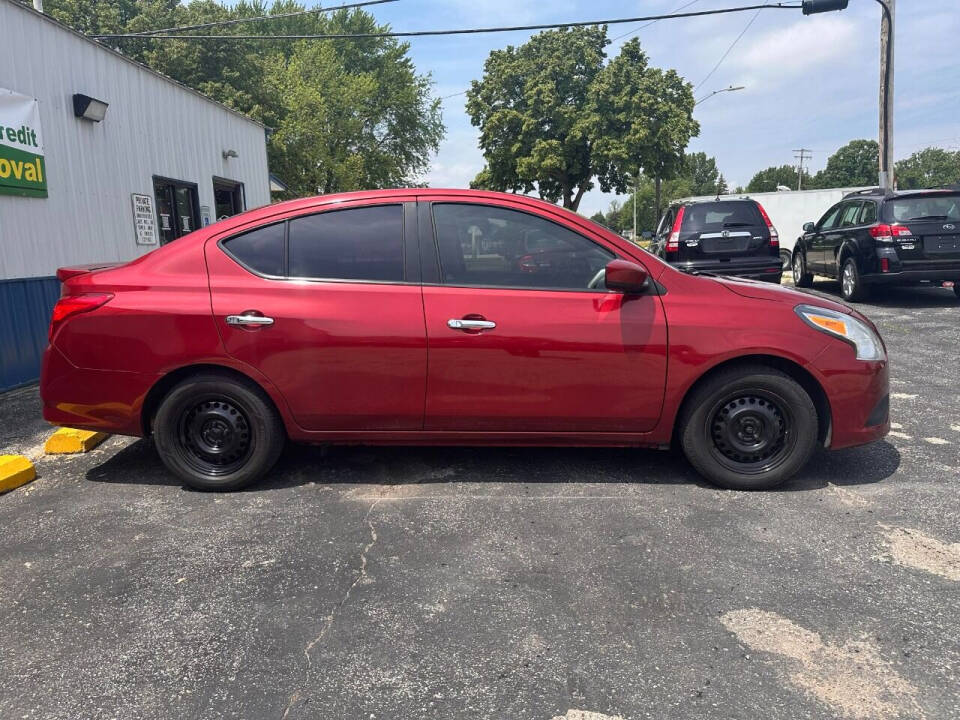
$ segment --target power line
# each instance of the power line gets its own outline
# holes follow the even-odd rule
[[[721,15],[752,10],[773,9],[801,9],[799,4],[778,3],[774,5],[754,5],[681,13],[675,13],[625,18],[516,26],[397,32],[309,34],[285,35],[153,35],[145,36],[152,40],[313,40],[344,39],[359,39],[436,36],[493,33],[579,27],[595,25],[612,25],[654,20]],[[143,35],[124,33],[97,35],[90,36],[96,39],[145,38]]]
[[[767,7],[766,4],[757,8],[757,11],[723,54],[716,64],[711,70],[694,88],[694,91],[701,86],[711,77],[724,61],[729,54],[760,14],[761,10]]]
[[[231,25],[250,22],[272,20],[325,12],[330,12],[342,9],[362,7],[372,5],[394,2],[399,0],[365,0],[367,1],[328,7],[321,7],[300,11],[280,14],[241,18],[191,25],[144,31],[116,36],[93,36],[97,38],[106,37],[149,37],[156,34]]]
[[[611,43],[638,32],[643,29],[659,22],[659,20],[653,20],[637,27],[611,39]],[[674,9],[671,13],[676,13],[699,2],[701,0],[692,0]]]

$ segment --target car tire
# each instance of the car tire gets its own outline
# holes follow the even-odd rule
[[[953,290],[957,298],[960,299],[960,280],[954,282]]]
[[[808,288],[812,286],[813,276],[807,269],[805,254],[802,250],[795,249],[792,259],[792,274],[795,287]]]
[[[781,249],[780,251],[781,267],[783,272],[787,272],[791,269],[792,255],[790,251],[786,249]]]
[[[154,439],[159,455],[168,469],[192,488],[204,491],[227,491],[240,489],[262,478],[274,465],[282,452],[286,439],[283,423],[268,396],[254,383],[210,373],[205,373],[185,379],[170,390],[160,404],[153,423]]]
[[[839,275],[841,294],[844,299],[849,302],[860,302],[866,300],[868,296],[868,290],[864,283],[857,267],[856,261],[852,257],[848,257],[843,261]]]
[[[807,463],[815,448],[818,436],[818,416],[813,401],[803,387],[787,374],[769,367],[759,365],[732,368],[718,372],[697,388],[684,404],[679,424],[681,445],[689,462],[709,482],[722,487],[739,490],[761,490],[774,488],[787,481]]]

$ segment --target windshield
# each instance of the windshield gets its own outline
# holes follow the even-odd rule
[[[910,196],[890,200],[886,204],[885,214],[887,221],[904,222],[921,220],[940,221],[960,221],[960,193],[946,193],[934,195]]]
[[[731,228],[756,226],[762,224],[762,219],[754,203],[749,201],[723,201],[719,202],[694,204],[687,207],[683,219],[682,230],[695,232],[712,231],[718,231]]]

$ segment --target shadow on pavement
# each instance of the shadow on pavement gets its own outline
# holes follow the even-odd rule
[[[321,447],[290,444],[267,479],[250,487],[251,491],[284,489],[310,483],[325,485],[362,484],[390,485],[477,482],[552,483],[685,484],[714,489],[690,467],[680,453],[628,448],[582,448],[339,446]],[[821,489],[829,483],[837,485],[873,484],[890,477],[900,465],[900,453],[886,441],[864,447],[835,452],[818,452],[799,476],[779,489],[780,493]],[[140,439],[86,472],[86,480],[103,483],[183,486],[161,463],[151,441]]]

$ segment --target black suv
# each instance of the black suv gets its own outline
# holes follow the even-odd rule
[[[792,267],[795,286],[810,287],[813,273],[839,279],[843,298],[855,302],[866,299],[872,286],[882,284],[938,283],[953,282],[954,292],[960,296],[960,189],[885,192],[878,189],[869,189],[849,194],[827,211],[817,223],[807,222],[794,250]]]
[[[745,277],[780,283],[782,268],[779,252],[779,237],[762,206],[754,200],[745,199],[729,200],[718,199],[709,201],[682,201],[671,205],[661,220],[653,244],[653,252],[681,270]]]

